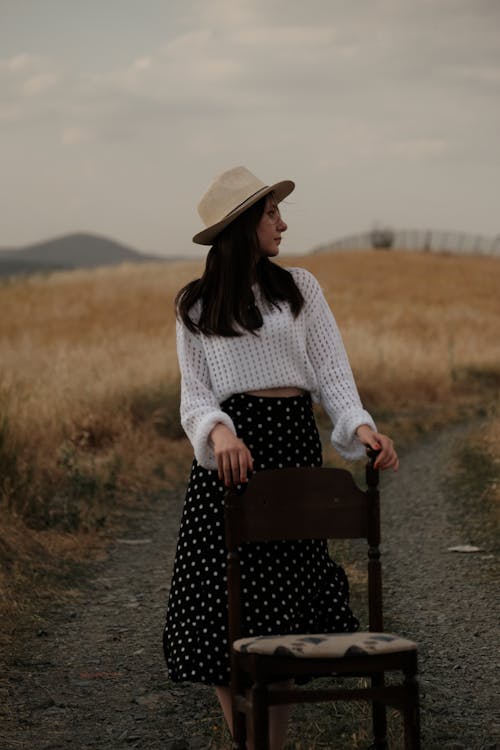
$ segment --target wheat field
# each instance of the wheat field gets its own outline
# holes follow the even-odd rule
[[[143,502],[147,495],[185,482],[192,452],[178,421],[179,378],[175,350],[174,294],[184,283],[200,274],[203,263],[190,261],[63,272],[4,281],[0,286],[0,498],[3,530],[0,536],[0,589],[13,623],[33,598],[21,593],[32,590],[32,580],[60,569],[61,561],[79,559],[98,550],[100,539],[120,526],[120,510],[126,503]],[[399,445],[453,419],[464,418],[478,410],[490,417],[489,428],[478,435],[479,449],[499,461],[499,421],[496,415],[500,377],[499,296],[500,262],[494,259],[391,252],[349,251],[284,259],[284,265],[303,265],[318,277],[340,325],[363,401],[380,425]],[[50,587],[37,585],[37,596],[49,595]]]
[[[37,515],[36,502],[48,491],[53,494],[64,480],[81,474],[111,472],[117,487],[134,491],[154,487],[176,473],[172,471],[186,453],[178,421],[178,374],[175,350],[174,296],[179,287],[200,273],[203,264],[197,262],[169,263],[56,273],[16,280],[0,285],[0,417],[4,472],[3,501],[26,517]],[[290,260],[284,265],[303,265],[319,278],[340,325],[362,397],[370,411],[401,424],[406,419],[422,420],[436,412],[454,414],[468,399],[477,397],[500,373],[499,300],[500,262],[496,259],[387,252],[361,251],[312,255]],[[10,452],[16,452],[15,477],[5,478]],[[30,490],[18,492],[29,470]]]

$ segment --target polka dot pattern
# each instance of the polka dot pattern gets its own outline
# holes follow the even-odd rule
[[[227,685],[229,681],[229,659],[227,621],[226,556],[223,509],[224,485],[218,480],[217,472],[205,469],[194,459],[181,522],[163,640],[169,676],[174,681],[200,682],[213,685]],[[299,540],[247,544],[242,549],[243,636],[316,632],[353,632],[359,625],[348,605],[349,596],[347,579],[344,570],[330,559],[325,540]],[[266,398],[237,394],[221,405],[233,420],[238,434],[251,449],[256,471],[296,466],[321,466],[321,447],[309,395],[291,398]]]

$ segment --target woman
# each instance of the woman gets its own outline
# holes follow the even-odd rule
[[[312,400],[321,402],[333,421],[332,444],[348,460],[363,457],[367,445],[381,451],[375,465],[382,469],[398,467],[398,458],[390,438],[378,432],[370,415],[362,407],[337,326],[316,279],[303,268],[284,269],[273,263],[287,227],[277,206],[295,187],[290,180],[268,186],[243,167],[236,167],[215,178],[197,207],[206,227],[192,241],[211,246],[203,276],[184,287],[176,297],[178,355],[181,373],[181,420],[195,453],[179,535],[164,636],[164,649],[170,676],[173,681],[201,682],[214,686],[230,728],[229,653],[227,638],[226,555],[223,534],[223,497],[225,488],[247,482],[252,472],[263,469],[322,465],[321,447],[312,409]],[[344,571],[329,558],[325,540],[246,544],[242,556],[244,634],[355,631],[359,625],[348,605],[348,584]],[[271,712],[270,733],[272,750],[280,749],[285,736],[289,707],[274,707]]]

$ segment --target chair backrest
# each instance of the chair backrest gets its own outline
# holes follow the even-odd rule
[[[226,515],[228,519],[228,547],[250,541],[266,541],[282,539],[347,538],[367,538],[369,518],[368,508],[369,496],[359,489],[348,471],[339,469],[297,468],[258,472],[241,491],[234,490],[228,494],[226,505]]]
[[[366,470],[367,489],[363,491],[356,484],[351,474],[344,469],[314,468],[291,468],[257,472],[243,488],[228,491],[225,500],[225,527],[228,556],[228,581],[230,636],[232,640],[240,636],[241,591],[239,549],[241,544],[252,541],[267,541],[284,539],[365,538],[368,543],[368,590],[370,630],[383,630],[380,555],[378,547],[380,540],[380,523],[378,481],[378,473],[373,467],[375,454],[370,457]]]

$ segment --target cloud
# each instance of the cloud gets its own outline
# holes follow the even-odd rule
[[[259,2],[248,2],[248,0],[212,0],[209,3],[204,0],[199,0],[194,5],[196,9],[195,17],[198,17],[200,26],[217,29],[232,29],[251,25],[262,18],[261,12],[259,8]]]
[[[108,73],[93,75],[89,79],[97,88],[102,85],[112,88],[123,89],[129,89],[133,90],[143,86],[153,68],[153,58],[150,56],[144,56],[133,60],[130,64],[123,68]]]
[[[412,138],[404,140],[396,140],[389,144],[389,149],[397,156],[406,158],[410,160],[418,160],[429,157],[435,158],[444,154],[449,150],[450,145],[446,140],[437,138]]]
[[[63,129],[61,133],[61,142],[65,145],[73,145],[90,142],[93,138],[93,135],[89,129],[79,126],[72,126]]]
[[[24,97],[35,97],[46,94],[50,91],[55,89],[59,81],[59,76],[54,72],[53,67],[49,62],[40,57],[24,53],[20,53],[0,61],[0,80],[3,84],[0,104],[7,102],[16,102],[20,106]],[[22,115],[22,106],[11,107],[11,111]]]
[[[20,113],[20,108],[13,104],[5,104],[0,107],[0,120],[6,123],[11,122],[18,120]]]
[[[78,4],[78,12],[58,15],[49,6],[44,11],[47,39],[27,34],[21,11],[17,11],[17,36],[8,39],[10,53],[0,60],[0,111],[2,156],[7,156],[6,174],[12,175],[8,198],[12,237],[27,223],[17,213],[28,187],[44,223],[92,223],[141,242],[140,233],[152,239],[160,223],[173,248],[184,247],[187,223],[197,224],[193,196],[198,184],[200,194],[211,176],[230,164],[245,163],[260,175],[292,176],[297,179],[296,205],[303,207],[309,218],[297,245],[309,246],[336,232],[339,226],[355,228],[374,216],[373,201],[386,216],[400,205],[409,217],[427,205],[448,205],[453,216],[453,191],[469,190],[476,215],[498,225],[493,199],[498,193],[497,129],[500,117],[498,24],[500,13],[498,0],[320,0],[293,2],[286,0],[154,0],[163,22],[124,2],[118,29],[104,32],[95,22],[103,4]],[[66,213],[54,196],[65,196],[77,182],[81,213]],[[79,183],[88,169],[88,188]],[[416,209],[407,199],[419,194]]]
[[[389,153],[412,160],[443,156],[470,136],[463,118],[464,100],[483,96],[484,116],[499,109],[490,94],[500,78],[497,43],[486,20],[471,12],[467,0],[442,0],[417,6],[403,0],[375,0],[350,7],[310,0],[306,7],[277,0],[272,5],[261,0],[215,0],[208,2],[188,3],[181,33],[174,34],[164,45],[131,55],[126,65],[101,67],[100,72],[63,68],[63,60],[47,60],[23,51],[0,62],[0,76],[5,85],[0,101],[0,117],[5,123],[51,121],[62,142],[68,146],[88,142],[119,142],[161,129],[197,152],[214,153],[232,142],[236,151],[248,137],[247,128],[277,130],[290,149],[302,141],[306,132],[318,142],[331,145],[331,155],[321,155],[320,162],[366,159]],[[485,33],[479,44],[477,33],[480,29]],[[220,135],[231,127],[230,138]],[[471,44],[470,30],[477,35]],[[477,0],[485,8],[487,0]]]
[[[149,69],[151,65],[152,61],[152,57],[142,57],[137,59],[133,63],[133,67],[138,71],[143,71]]]
[[[32,71],[39,63],[39,58],[25,53],[21,53],[11,57],[0,60],[0,72],[5,72],[14,75],[28,71]]]
[[[448,71],[450,75],[458,80],[462,79],[467,82],[476,82],[496,85],[500,84],[500,65],[494,66],[485,66],[478,64],[480,65],[455,65],[449,66]]]
[[[251,48],[275,48],[281,52],[285,50],[288,54],[291,50],[298,59],[302,60],[302,50],[306,51],[327,45],[329,47],[334,43],[337,35],[336,29],[332,26],[293,26],[274,28],[266,25],[236,29],[231,36],[232,43],[238,47],[242,45]]]
[[[96,138],[116,130],[109,122],[127,115],[129,133],[151,118],[212,118],[217,115],[280,116],[331,118],[348,115],[368,118],[374,123],[388,117],[417,122],[425,110],[432,109],[436,118],[444,108],[442,98],[447,87],[453,86],[461,93],[476,80],[495,85],[499,71],[493,62],[485,63],[492,42],[471,45],[468,32],[478,26],[487,31],[488,24],[472,15],[467,0],[457,0],[453,14],[450,0],[415,7],[413,3],[390,0],[362,2],[350,11],[341,4],[309,0],[307,7],[277,0],[272,5],[261,0],[213,0],[209,2],[188,3],[182,31],[164,45],[135,56],[124,66],[103,68],[97,73],[65,71],[64,79],[56,72],[61,66],[22,52],[0,63],[0,70],[17,79],[7,95],[11,118],[16,116],[12,107],[22,97],[38,98],[41,109],[68,120],[75,118],[74,109],[84,109],[82,127],[91,127]],[[448,33],[444,34],[441,21],[446,22]],[[452,69],[466,54],[466,61]],[[436,21],[429,25],[431,14]],[[484,7],[486,0],[477,0]]]
[[[33,96],[45,94],[56,86],[58,82],[58,77],[51,73],[40,73],[26,79],[22,84],[21,91],[28,96]]]

